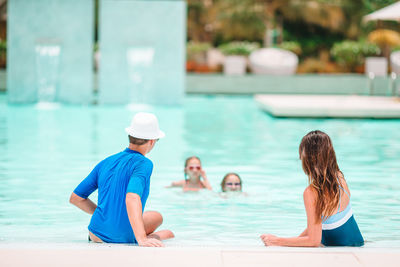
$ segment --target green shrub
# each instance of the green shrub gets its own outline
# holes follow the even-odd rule
[[[335,59],[337,63],[349,69],[349,70],[353,70],[358,66],[364,64],[365,57],[372,56],[378,56],[381,52],[380,48],[374,44],[364,42],[350,41],[344,41],[339,43],[335,43],[331,50],[331,54]]]
[[[400,50],[400,46],[396,46],[392,48],[392,52],[399,51]]]
[[[0,68],[5,68],[6,66],[7,49],[7,42],[4,40],[0,40]]]
[[[212,47],[210,43],[204,42],[199,42],[189,41],[187,44],[186,48],[187,56],[187,60],[192,61],[198,62],[199,63],[204,64],[206,60],[206,52]]]
[[[239,55],[248,56],[250,53],[259,48],[259,44],[254,42],[231,42],[229,43],[223,44],[218,47],[221,52],[226,55]]]
[[[7,49],[7,45],[6,41],[2,40],[0,40],[0,53],[6,53]]]
[[[368,43],[363,43],[362,46],[362,53],[364,57],[377,56],[379,56],[381,53],[381,49],[376,44]]]
[[[200,53],[205,52],[211,48],[211,44],[206,42],[199,42],[189,41],[187,44],[187,52],[190,53]]]
[[[290,51],[296,54],[296,55],[300,55],[302,53],[302,49],[300,44],[298,42],[292,41],[285,41],[287,42],[283,42],[277,47],[279,48]]]

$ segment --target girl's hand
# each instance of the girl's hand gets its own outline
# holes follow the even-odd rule
[[[207,178],[207,176],[205,170],[201,168],[200,173],[201,178],[202,176],[203,181],[201,181],[201,182],[205,188],[209,189],[207,190],[212,190],[212,188]]]
[[[201,169],[200,172],[201,178],[202,176],[205,181],[207,178],[207,177],[206,173],[204,169]]]
[[[278,237],[271,234],[264,234],[260,236],[261,240],[264,242],[265,246],[280,246],[279,238]]]

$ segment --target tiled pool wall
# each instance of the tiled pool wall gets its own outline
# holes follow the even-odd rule
[[[226,76],[222,74],[186,74],[184,91],[188,94],[258,94],[262,93],[269,94],[330,94],[351,95],[355,94],[362,95],[368,94],[368,80],[365,75],[357,74],[350,74],[320,75],[310,74],[290,76],[265,76],[259,75],[231,76]],[[389,78],[377,78],[374,83],[374,95],[390,95],[389,84]],[[5,70],[0,70],[0,91],[6,92],[6,75]],[[101,90],[95,81],[92,91],[92,97]],[[98,74],[97,73],[92,73],[91,76],[96,82]]]
[[[247,75],[243,76],[226,76],[218,74],[207,74],[203,75],[195,74],[187,74],[186,93],[200,93],[204,94],[217,93],[222,94],[226,93],[231,94],[327,94],[369,94],[369,80],[365,75],[361,74],[302,74],[290,76]],[[390,95],[390,78],[380,77],[373,82],[374,90],[374,95]]]
[[[184,93],[184,78],[186,30],[186,2],[182,0],[172,1],[127,1],[99,0],[99,48],[101,55],[98,82],[100,88],[99,103],[124,104],[137,100],[134,96],[141,95],[146,104],[176,104],[182,100]],[[70,0],[41,0],[29,1],[15,0],[8,3],[8,24],[7,81],[8,101],[12,103],[32,103],[42,99],[41,92],[56,91],[52,95],[55,100],[65,103],[82,104],[92,103],[95,77],[93,73],[94,65],[94,1]],[[148,58],[143,57],[143,51],[147,51]]]
[[[56,100],[68,103],[89,103],[91,96],[91,90],[93,86],[92,74],[93,64],[92,56],[94,33],[94,2],[75,0],[71,1],[49,0],[22,1],[17,0],[8,2],[7,43],[7,77],[8,101],[15,103],[23,103],[36,102],[38,98],[38,84],[41,78],[50,75],[56,80],[55,85],[57,89]],[[58,51],[57,56],[48,54],[41,59],[37,50],[44,47],[57,47]],[[47,61],[51,56],[58,62],[46,67]],[[52,69],[53,73],[47,73],[47,69]]]
[[[142,102],[148,104],[177,104],[181,102],[184,94],[186,23],[186,1],[126,1],[100,0],[100,16],[99,39],[101,56],[98,80],[100,90],[98,98],[99,103],[110,104],[126,104],[132,102]]]

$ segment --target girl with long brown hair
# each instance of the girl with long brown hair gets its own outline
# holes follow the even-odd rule
[[[352,212],[350,200],[350,192],[345,179],[337,164],[335,152],[333,148],[331,140],[327,134],[317,130],[309,133],[303,137],[299,149],[299,154],[303,169],[305,173],[308,177],[309,185],[305,190],[303,194],[304,201],[307,217],[307,228],[297,237],[287,238],[283,238],[268,234],[261,235],[262,240],[266,246],[289,246],[314,247],[322,245],[327,246],[360,246],[364,245],[364,241]]]

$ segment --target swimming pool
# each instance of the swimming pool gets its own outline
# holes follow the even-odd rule
[[[340,166],[350,186],[354,214],[369,247],[400,247],[400,120],[275,119],[259,110],[251,97],[223,96],[187,96],[182,107],[153,107],[149,109],[159,117],[161,128],[167,135],[149,155],[155,165],[152,180],[150,196],[146,208],[159,210],[164,216],[164,228],[170,228],[177,236],[166,244],[173,246],[240,246],[251,247],[262,246],[259,235],[267,232],[285,236],[297,235],[306,227],[306,219],[302,201],[302,193],[307,183],[298,158],[298,146],[302,136],[311,130],[319,129],[328,133],[332,138]],[[125,148],[128,142],[124,130],[135,112],[123,106],[64,106],[50,110],[39,109],[32,105],[6,105],[4,93],[0,98],[0,243],[81,243],[86,242],[89,216],[68,203],[69,195],[75,187],[90,171],[98,161]],[[179,189],[164,188],[172,181],[183,178],[183,163],[185,158],[192,155],[199,155],[215,192],[184,193]],[[243,188],[249,195],[221,198],[219,183],[226,172],[238,172],[244,181]]]

